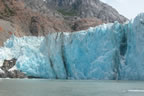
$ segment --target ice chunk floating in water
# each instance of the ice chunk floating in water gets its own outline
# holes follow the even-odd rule
[[[139,14],[134,20],[129,22],[125,24],[120,24],[116,22],[112,24],[106,24],[102,25],[86,30],[81,31],[72,33],[66,32],[51,33],[44,37],[24,37],[20,38],[13,36],[5,42],[5,46],[2,48],[0,48],[0,53],[2,53],[0,60],[2,63],[4,59],[11,58],[17,58],[16,66],[20,70],[30,76],[45,78],[56,79],[83,79],[114,80],[118,79],[123,80],[144,80],[144,65],[143,61],[144,51],[143,52],[144,46],[144,40],[143,36],[144,32],[143,33],[144,27],[144,14]]]

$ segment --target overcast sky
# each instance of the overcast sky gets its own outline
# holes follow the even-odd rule
[[[114,8],[121,14],[130,19],[134,18],[136,15],[142,12],[144,12],[144,0],[100,0],[102,1],[109,4],[110,5]]]

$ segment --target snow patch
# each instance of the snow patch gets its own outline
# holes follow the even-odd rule
[[[0,73],[5,73],[1,68],[0,69]]]
[[[7,71],[13,71],[18,69],[16,68],[18,67],[14,66],[12,68]]]

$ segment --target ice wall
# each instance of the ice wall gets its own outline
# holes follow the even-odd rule
[[[121,69],[120,74],[120,78],[123,80],[144,80],[144,14],[139,14],[136,18],[127,24],[125,26],[127,37],[127,51],[125,57],[125,62],[121,64],[120,71]]]
[[[39,51],[39,49],[40,45],[44,38],[45,37],[37,37],[27,36],[19,38],[13,35],[12,34],[11,38],[4,43],[4,47],[0,48],[0,62],[2,62],[6,59],[9,60],[13,58],[17,58],[17,67],[20,68],[22,68],[19,66],[27,66],[32,64],[35,60],[38,62],[40,56],[38,55],[40,55],[38,51]],[[27,72],[32,74],[30,75],[36,74],[33,72],[34,70],[30,68],[35,68],[33,65],[33,67],[29,67],[29,69],[25,69],[32,72]],[[32,58],[31,57],[35,59],[33,60],[29,59]],[[40,60],[41,61],[44,59]],[[28,67],[24,67],[26,68]],[[2,67],[2,64],[1,65]],[[35,65],[36,67],[36,64]]]
[[[106,24],[102,25],[86,30],[71,33],[67,32],[50,33],[45,37],[24,37],[20,38],[13,36],[5,42],[5,46],[0,49],[0,54],[2,54],[0,57],[0,62],[3,62],[4,59],[13,58],[17,58],[16,67],[20,70],[29,76],[53,79],[82,79],[113,80],[117,80],[115,79],[124,80],[144,80],[144,58],[143,60],[144,52],[144,40],[143,38],[144,34],[143,29],[144,31],[144,14],[139,14],[135,19],[128,22],[124,24],[120,24],[116,22],[112,24]]]
[[[41,46],[41,51],[47,58],[50,62],[52,68],[57,78],[79,79],[116,79],[118,74],[117,69],[119,65],[119,54],[119,50],[122,34],[123,36],[123,30],[122,25],[116,22],[117,23],[112,24],[104,25],[97,27],[88,29],[88,30],[72,33],[66,33],[62,32],[49,34],[45,39],[42,45]]]

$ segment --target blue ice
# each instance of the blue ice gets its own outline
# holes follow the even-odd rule
[[[10,58],[17,58],[16,65],[18,69],[24,73],[29,76],[45,78],[54,79],[78,79],[111,80],[144,80],[144,37],[144,14],[139,14],[135,19],[123,24],[118,23],[118,22],[106,24],[101,25],[96,27],[92,27],[87,30],[80,31],[71,33],[72,32],[60,32],[50,33],[44,37],[32,37],[34,36],[17,37],[13,36],[5,42],[4,47],[0,48],[0,54],[2,54],[0,57],[0,61]]]

